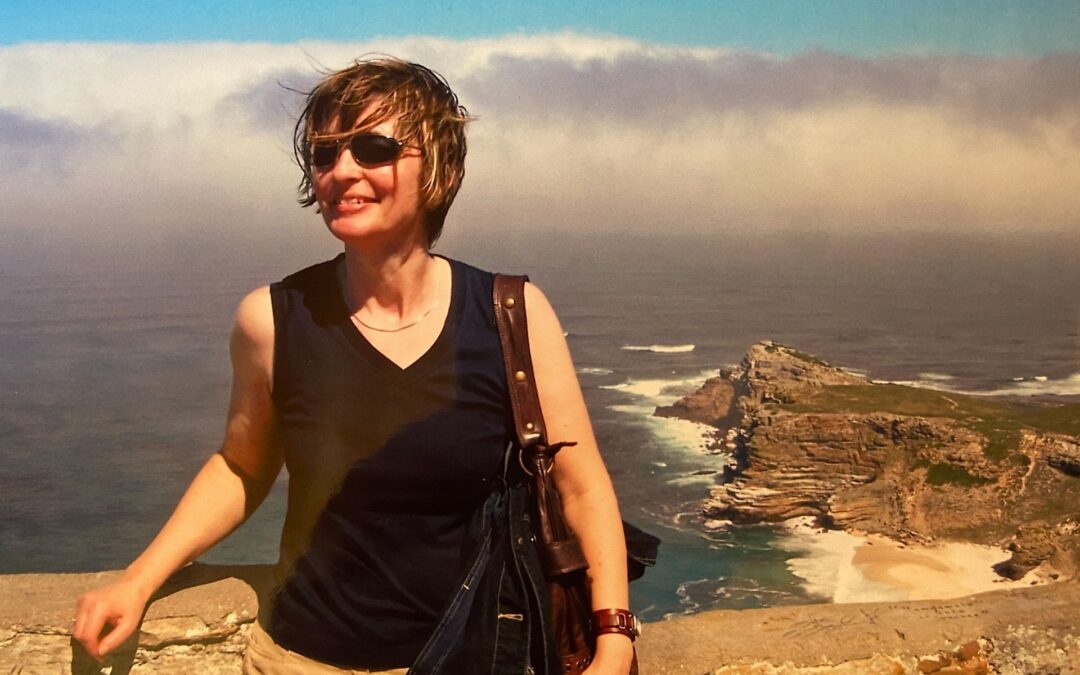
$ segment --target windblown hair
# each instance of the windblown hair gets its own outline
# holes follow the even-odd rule
[[[425,228],[429,247],[435,243],[441,233],[447,213],[462,183],[466,151],[465,126],[472,119],[442,76],[424,66],[390,57],[359,59],[348,67],[325,76],[307,95],[306,102],[294,128],[294,156],[303,173],[298,188],[298,200],[304,208],[316,202],[313,180],[312,146],[315,141],[339,141],[370,130],[390,118],[397,117],[395,136],[401,142],[419,147],[422,155],[421,204],[426,213]]]

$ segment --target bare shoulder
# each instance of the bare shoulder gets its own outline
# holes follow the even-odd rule
[[[534,285],[528,284],[524,293],[527,307],[529,340],[537,388],[550,442],[573,441],[578,445],[571,451],[560,453],[554,476],[561,493],[566,494],[583,492],[598,472],[603,470],[584,399],[580,388],[567,341],[556,313],[544,294]]]
[[[525,285],[524,293],[529,326],[530,344],[539,340],[547,343],[553,340],[557,342],[565,342],[560,322],[553,307],[544,293],[534,283],[528,282]]]
[[[269,286],[263,286],[248,293],[239,303],[236,314],[236,328],[255,340],[264,339],[268,336],[272,338],[273,334],[273,313]]]
[[[274,348],[274,327],[273,312],[269,287],[265,286],[257,289],[245,296],[238,306],[230,343],[233,374],[233,384],[225,436],[220,453],[236,473],[251,478],[258,478],[259,484],[267,489],[280,469],[282,458],[280,440],[272,399]]]
[[[269,372],[273,357],[274,335],[274,319],[269,286],[263,286],[248,293],[241,301],[237,309],[231,340],[231,349],[235,365],[246,363],[264,368]]]
[[[542,291],[533,284],[527,283],[524,292],[528,322],[529,343],[542,404],[546,396],[564,390],[577,390],[577,384],[568,345],[560,322],[552,306]]]

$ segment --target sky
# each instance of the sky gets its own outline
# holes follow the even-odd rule
[[[224,230],[284,232],[316,217],[294,201],[298,171],[291,163],[291,124],[305,90],[324,72],[372,51],[417,60],[443,73],[473,114],[466,182],[448,220],[482,230],[515,225],[565,231],[705,232],[830,231],[1072,232],[1080,221],[1080,2],[811,2],[804,0],[643,3],[406,2],[389,3],[324,2],[298,11],[298,3],[234,2],[146,3],[5,2],[0,9],[0,241],[27,238],[83,245],[119,234],[148,239],[212,236]]]
[[[147,3],[131,1],[72,2],[68,0],[7,0],[0,9],[0,44],[43,41],[227,41],[284,43],[309,40],[354,41],[380,37],[435,35],[455,39],[569,31],[618,35],[648,42],[702,46],[724,45],[788,54],[815,47],[857,54],[921,51],[961,52],[988,55],[1034,55],[1075,49],[1080,29],[1080,5],[1072,0],[909,0],[902,2],[872,0],[672,0],[665,2],[583,2],[579,0],[426,2],[418,0],[371,2],[328,0],[316,3],[196,0],[188,2],[155,2],[151,13]]]

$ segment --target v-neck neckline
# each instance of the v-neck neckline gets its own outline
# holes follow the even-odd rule
[[[341,312],[340,330],[355,349],[368,360],[371,365],[391,380],[403,386],[408,386],[426,374],[453,341],[459,321],[462,306],[463,282],[460,271],[456,262],[442,256],[435,256],[446,260],[450,267],[451,275],[451,286],[449,306],[442,326],[434,341],[420,356],[404,367],[400,366],[376,348],[358,328],[352,320],[341,283],[341,268],[344,264],[344,254],[340,254],[335,262],[334,271],[334,285]]]

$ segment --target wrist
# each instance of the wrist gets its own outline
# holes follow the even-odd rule
[[[624,636],[631,641],[635,640],[641,633],[641,623],[634,614],[628,610],[619,608],[597,609],[592,613],[591,626],[593,635],[598,637],[610,634],[616,634]]]
[[[156,592],[163,582],[156,581],[153,575],[149,574],[146,570],[140,568],[137,563],[133,563],[132,565],[125,569],[121,576],[120,581],[134,590],[140,597],[146,601]]]
[[[618,633],[607,633],[596,636],[596,643],[597,653],[605,652],[609,652],[613,654],[618,654],[623,652],[632,654],[634,650],[633,646],[633,642],[628,636]]]
[[[606,633],[596,637],[596,649],[593,660],[592,665],[596,672],[624,674],[630,672],[631,666],[634,660],[634,645],[628,636],[618,633]]]

